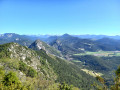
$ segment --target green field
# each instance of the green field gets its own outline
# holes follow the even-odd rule
[[[101,56],[99,57],[103,56],[107,56],[105,57],[110,56],[120,56],[120,51],[100,51],[96,52],[88,52],[76,54],[73,55],[83,56],[81,55],[88,55]]]

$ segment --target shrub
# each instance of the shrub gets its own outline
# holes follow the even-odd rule
[[[19,70],[23,71],[27,76],[32,77],[32,78],[37,76],[37,74],[36,70],[29,66],[26,66],[28,65],[23,62],[21,60],[19,63]]]
[[[36,69],[35,71],[31,66],[28,70],[27,76],[34,77],[38,76],[37,75]]]
[[[13,84],[19,84],[20,82],[18,78],[14,72],[10,72],[6,75],[5,76],[3,81],[4,83],[4,85],[9,86]]]
[[[20,61],[19,64],[19,70],[23,71],[25,74],[27,73],[28,69],[28,67],[24,62]]]

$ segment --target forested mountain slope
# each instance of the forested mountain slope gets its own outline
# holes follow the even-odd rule
[[[92,88],[91,85],[95,80],[95,78],[94,78],[82,71],[75,65],[74,64],[67,61],[61,59],[55,56],[48,56],[44,50],[35,51],[28,48],[20,45],[16,43],[7,43],[9,44],[0,45],[0,66],[3,67],[6,72],[12,71],[17,73],[17,75],[21,81],[22,82],[27,83],[24,85],[32,85],[32,88],[36,88],[33,90],[35,90],[38,88],[46,88],[52,84],[57,83],[61,83],[65,81],[67,84],[71,85],[71,84],[84,90],[88,90],[88,89]]]
[[[67,57],[69,57],[74,54],[81,53],[88,51],[92,52],[99,51],[113,51],[120,50],[120,41],[118,40],[113,39],[109,38],[105,38],[97,40],[83,39],[82,39],[75,37],[72,36],[67,34],[65,34],[62,36],[54,37],[49,37],[48,41],[50,38],[52,38],[51,42],[49,42],[50,45],[54,47],[60,51],[61,51],[61,52],[66,58],[71,59]]]
[[[86,39],[80,39],[76,37],[71,36],[67,34],[64,35],[59,37],[51,42],[50,45],[61,51],[63,55],[66,55],[64,56],[69,57],[69,55],[79,53],[86,51],[95,51],[99,50],[99,49],[95,43],[94,41]]]
[[[116,40],[111,38],[104,38],[100,39],[96,41],[101,49],[105,51],[114,51],[118,50],[119,52],[120,48],[120,40]]]

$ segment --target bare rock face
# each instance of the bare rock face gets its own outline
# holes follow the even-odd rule
[[[41,49],[45,50],[45,48],[42,41],[38,40],[36,40],[35,44],[36,42],[36,47],[40,50]]]
[[[45,77],[43,78],[47,77],[47,78],[55,80],[56,79],[56,75],[53,70],[50,66],[47,60],[48,59],[43,59],[43,57],[38,55],[36,52],[36,51],[33,50],[28,48],[29,47],[22,46],[16,43],[9,43],[7,46],[7,47],[6,51],[10,52],[10,60],[18,60],[23,62],[28,66],[32,67],[34,69],[38,72],[41,73],[42,77]],[[19,75],[18,76],[23,79],[21,79],[24,83],[24,79],[26,79],[25,75],[20,71],[18,71]],[[35,44],[40,48],[42,44],[41,42],[35,41],[39,43]],[[2,62],[1,64],[0,62],[0,66],[3,66]],[[7,69],[9,69],[8,66]],[[44,65],[43,63],[44,61]],[[16,69],[15,71],[17,71]]]
[[[57,50],[53,47],[45,43],[40,40],[36,40],[36,41],[32,43],[29,47],[30,48],[34,50],[42,50],[46,51],[47,54],[51,54],[57,56],[62,57],[62,56],[61,52]]]
[[[41,50],[41,49],[45,50],[45,48],[42,41],[38,40],[36,40],[36,41],[32,43],[29,47],[30,48],[36,49],[37,50]]]
[[[31,66],[35,69],[37,70],[37,66],[40,65],[39,59],[36,53],[34,52],[36,51],[31,50],[26,47],[24,47],[16,43],[13,43],[13,45],[12,43],[8,49],[11,53],[10,58],[18,58],[16,59],[21,60],[25,63]]]

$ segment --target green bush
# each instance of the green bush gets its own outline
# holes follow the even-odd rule
[[[9,57],[10,56],[10,52],[9,52],[7,47],[11,44],[10,43],[6,43],[8,44],[0,45],[0,58]]]
[[[21,60],[19,63],[19,70],[23,71],[27,76],[32,77],[32,78],[37,76],[37,74],[36,70],[29,66],[26,66],[28,65],[23,62]]]
[[[60,84],[59,86],[59,90],[73,90],[72,87],[74,86],[70,85],[70,86],[64,82],[65,83]]]
[[[20,84],[20,82],[18,78],[14,72],[10,72],[6,75],[5,76],[3,81],[4,85],[9,86],[13,84]]]
[[[34,77],[38,76],[37,75],[36,69],[35,71],[32,67],[29,67],[28,71],[27,76]]]
[[[25,74],[27,73],[28,69],[28,67],[24,62],[20,61],[19,64],[19,70],[23,71]]]
[[[31,85],[27,85],[27,83],[22,84],[18,77],[17,77],[15,72],[11,71],[7,73],[6,74],[4,69],[0,67],[0,90],[33,90],[35,89],[31,89]]]

